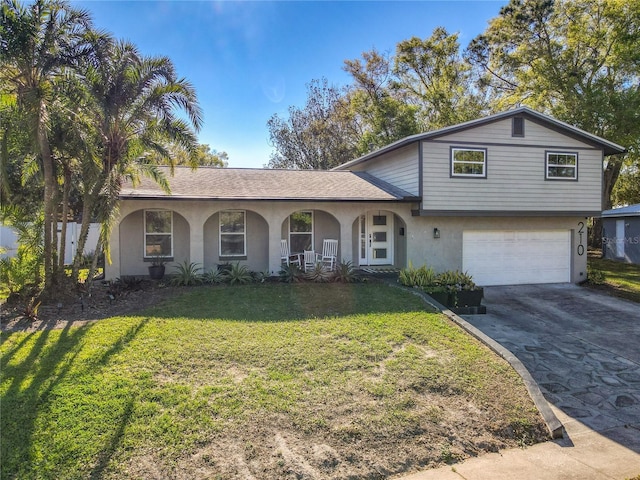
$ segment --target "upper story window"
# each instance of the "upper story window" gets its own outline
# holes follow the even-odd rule
[[[524,118],[522,117],[513,117],[512,120],[512,137],[524,137]]]
[[[546,152],[546,159],[545,178],[553,180],[577,180],[578,176],[577,167],[578,169],[578,154],[570,152]]]
[[[163,257],[173,257],[173,212],[168,210],[144,210],[144,258]]]
[[[305,250],[313,250],[313,211],[299,211],[290,215],[289,220],[289,235],[290,251],[293,253],[299,253]]]
[[[221,211],[219,215],[219,256],[246,256],[246,211]]]
[[[466,148],[451,147],[451,176],[456,177],[475,177],[486,178],[486,157],[487,153],[486,149]]]

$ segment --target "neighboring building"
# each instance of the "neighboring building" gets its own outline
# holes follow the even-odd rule
[[[607,210],[602,213],[603,235],[603,257],[611,259],[631,263],[640,264],[640,204],[635,204],[630,206]]]
[[[110,239],[113,264],[106,267],[107,279],[123,275],[144,275],[156,252],[174,264],[184,261],[200,263],[206,271],[221,263],[240,261],[255,271],[279,272],[281,239],[286,239],[293,253],[310,247],[319,252],[324,238],[339,239],[339,258],[360,266],[390,265],[395,267],[428,264],[440,271],[452,268],[470,272],[479,285],[566,282],[580,282],[586,278],[587,217],[601,215],[602,162],[605,155],[625,152],[620,146],[524,107],[431,132],[409,137],[329,171],[246,169],[177,168],[170,182],[172,195],[165,194],[148,179],[138,187],[126,186],[122,189],[119,220]]]

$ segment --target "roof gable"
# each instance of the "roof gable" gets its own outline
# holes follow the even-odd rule
[[[603,149],[605,155],[624,153],[625,149],[621,146],[549,116],[524,106],[518,108],[440,129],[407,137],[361,157],[334,168],[334,170],[346,170],[352,166],[369,160],[412,143],[434,139],[454,133],[467,130],[508,118],[519,116],[523,116],[528,119],[558,131],[566,135]]]

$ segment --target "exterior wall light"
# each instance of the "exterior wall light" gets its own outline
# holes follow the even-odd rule
[[[433,238],[440,238],[440,232],[438,228],[434,228],[433,231]]]

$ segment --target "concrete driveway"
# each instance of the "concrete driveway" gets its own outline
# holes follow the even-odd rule
[[[615,436],[628,447],[640,454],[640,305],[570,284],[485,287],[486,315],[464,315],[464,319],[514,353],[530,372],[562,422],[576,421],[590,429],[608,436]]]

